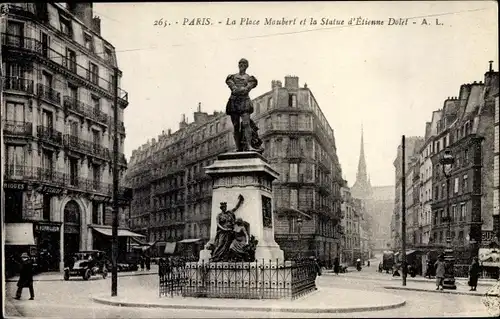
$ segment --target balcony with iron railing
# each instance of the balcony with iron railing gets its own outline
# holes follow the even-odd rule
[[[40,125],[38,126],[37,127],[37,134],[39,139],[45,142],[46,142],[58,145],[62,145],[62,132],[58,131],[53,128]]]
[[[88,118],[93,121],[101,124],[108,125],[108,115],[103,112],[84,103],[80,101],[76,98],[69,96],[64,96],[63,101],[64,108],[77,114]]]
[[[61,94],[53,88],[40,83],[38,83],[37,86],[37,96],[51,103],[53,103],[59,105],[61,104]]]
[[[110,81],[98,76],[98,73],[78,64],[75,59],[69,58],[62,54],[47,46],[42,45],[40,41],[36,39],[7,33],[2,33],[2,46],[4,46],[8,49],[21,50],[20,52],[34,54],[38,57],[48,60],[62,67],[75,75],[83,81],[91,83],[105,92],[111,97],[115,95],[113,83]],[[118,88],[118,100],[123,105],[128,105],[128,93],[120,88]]]
[[[110,160],[110,153],[108,149],[97,143],[89,142],[91,141],[84,140],[76,136],[69,134],[65,134],[63,138],[64,146],[74,151],[82,153],[87,155],[91,155],[106,160]]]
[[[10,76],[8,76],[3,78],[3,87],[5,91],[13,91],[26,93],[31,94],[35,93],[34,92],[33,80],[31,80],[23,78]]]
[[[3,126],[3,130],[6,135],[21,136],[32,136],[33,134],[33,124],[29,122],[22,122],[18,121],[4,120]]]

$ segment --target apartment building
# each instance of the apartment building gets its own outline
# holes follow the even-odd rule
[[[8,3],[8,12],[1,30],[2,62],[5,77],[3,82],[4,106],[3,124],[5,164],[4,168],[6,251],[7,259],[23,250],[36,256],[42,250],[48,258],[48,270],[63,269],[65,257],[79,250],[100,249],[99,243],[109,242],[111,214],[107,208],[111,202],[112,180],[112,136],[114,85],[115,80],[120,84],[121,72],[114,79],[114,70],[117,66],[114,47],[100,35],[100,19],[93,16],[92,3],[65,4],[55,3]],[[128,94],[120,88],[118,92],[119,150],[119,171],[121,177],[127,166],[123,150],[125,131],[123,123],[123,113],[128,104]],[[127,205],[125,195],[130,193],[121,188],[121,204]],[[121,224],[125,226],[125,215],[121,213]]]
[[[352,197],[351,190],[347,187],[342,187],[341,190],[342,202],[341,206],[343,218],[341,223],[343,232],[342,237],[342,243],[341,262],[350,265],[354,265],[357,258],[361,258],[362,251],[361,238],[362,207],[363,201]]]

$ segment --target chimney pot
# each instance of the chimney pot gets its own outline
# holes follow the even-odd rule
[[[493,62],[495,61],[490,60],[489,63],[489,71],[492,72],[493,70]]]
[[[201,102],[199,102],[198,105],[198,112],[201,112]]]

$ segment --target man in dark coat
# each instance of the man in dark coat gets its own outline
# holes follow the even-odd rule
[[[337,257],[335,257],[334,262],[334,272],[337,276],[339,273],[340,269],[339,265],[340,267],[339,258]]]
[[[20,276],[17,284],[18,288],[17,290],[15,299],[19,300],[21,297],[23,288],[29,288],[30,296],[30,300],[34,300],[33,276],[33,266],[31,261],[27,253],[23,253],[21,256],[21,262],[22,260],[20,271]]]

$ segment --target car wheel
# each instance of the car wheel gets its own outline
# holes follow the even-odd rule
[[[84,274],[83,277],[84,280],[89,280],[91,276],[91,272],[90,269],[86,269]]]
[[[65,281],[68,281],[70,277],[69,273],[70,272],[66,270],[65,272],[64,270],[64,277],[63,277]]]

